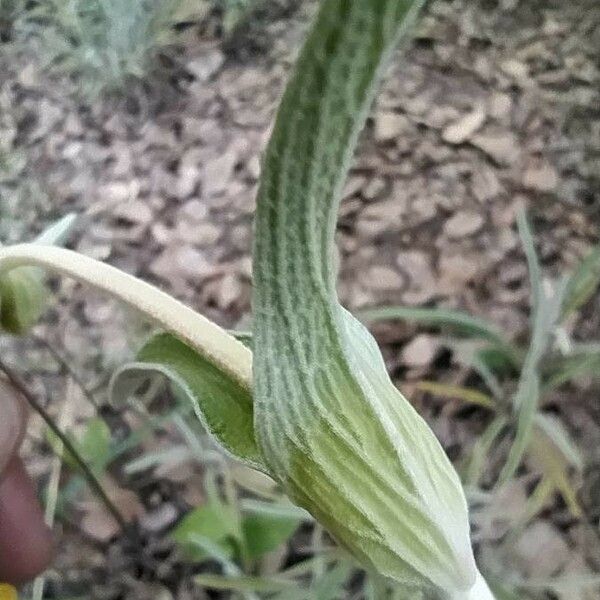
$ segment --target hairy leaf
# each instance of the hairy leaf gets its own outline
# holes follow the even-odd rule
[[[541,389],[540,362],[549,348],[551,336],[559,319],[565,289],[563,285],[555,290],[553,295],[547,294],[543,286],[541,271],[533,242],[533,236],[524,211],[518,213],[518,224],[528,263],[532,290],[532,309],[531,314],[532,332],[529,348],[522,369],[516,393],[513,398],[513,407],[517,417],[517,428],[514,441],[505,464],[500,475],[500,482],[505,483],[515,474],[528,447],[533,429],[534,421],[537,412]]]
[[[136,362],[124,366],[117,371],[113,377],[111,388],[111,396],[115,399],[124,399],[131,395],[152,373],[159,373],[167,377],[192,403],[198,417],[210,434],[227,450],[237,458],[256,468],[265,470],[255,439],[253,427],[253,402],[249,390],[241,385],[201,355],[172,335],[164,333],[154,336],[138,353]]]
[[[495,345],[503,346],[508,344],[503,335],[497,328],[486,321],[457,310],[438,308],[420,308],[397,306],[387,306],[385,307],[363,310],[359,315],[361,319],[366,321],[399,320],[425,325],[448,328],[457,333],[468,337],[484,339]]]
[[[218,546],[219,550],[229,558],[235,556],[238,546],[237,541],[240,535],[235,511],[227,505],[219,502],[213,502],[194,509],[184,517],[172,534],[172,538],[183,547],[188,555],[195,560],[199,561],[207,559],[211,555],[205,550],[200,548],[194,542],[194,536],[203,536]]]

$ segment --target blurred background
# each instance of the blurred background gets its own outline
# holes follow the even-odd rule
[[[393,378],[435,430],[463,478],[472,509],[473,537],[482,569],[495,587],[498,599],[591,600],[600,598],[600,240],[600,6],[596,0],[431,0],[409,46],[389,69],[351,171],[339,220],[341,302],[364,319],[379,340]],[[80,215],[68,246],[150,281],[229,329],[250,330],[252,220],[262,155],[283,87],[316,7],[311,0],[0,0],[0,242],[29,241],[50,223],[71,211]],[[107,407],[107,384],[113,369],[131,359],[151,329],[133,313],[69,280],[53,281],[51,307],[30,337],[0,337],[2,358],[17,368],[58,426],[67,434],[130,526],[123,532],[39,417],[32,419],[24,453],[56,531],[57,557],[51,570],[26,591],[25,598],[123,600],[154,598],[158,600],[420,598],[416,592],[397,589],[361,572],[307,515],[290,505],[271,481],[227,459],[214,448],[179,395],[158,378],[122,410]],[[520,416],[513,403],[532,335],[532,289],[539,287],[551,299],[569,276],[578,293],[536,357],[544,385],[534,401],[537,419],[521,468],[507,481],[497,484]],[[515,222],[526,209],[534,240]],[[527,268],[535,252],[542,274]]]

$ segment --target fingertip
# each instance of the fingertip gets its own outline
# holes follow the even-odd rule
[[[0,482],[0,581],[18,584],[34,578],[48,566],[51,559],[53,542],[51,532],[45,523],[43,514],[37,498],[33,484],[26,472],[23,463],[16,457],[8,465]]]
[[[6,466],[19,447],[24,434],[26,418],[26,412],[24,404],[18,395],[14,390],[4,379],[0,377],[0,459],[0,477]]]

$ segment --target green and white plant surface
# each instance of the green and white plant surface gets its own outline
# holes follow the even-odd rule
[[[283,99],[265,159],[256,215],[254,255],[254,335],[252,352],[224,330],[161,291],[114,268],[68,250],[37,243],[0,248],[2,327],[20,333],[35,321],[44,296],[35,285],[20,285],[22,279],[36,280],[40,268],[61,273],[105,291],[143,313],[165,331],[152,338],[141,351],[136,363],[122,367],[112,381],[113,396],[126,396],[150,370],[166,374],[188,395],[200,420],[224,449],[242,462],[271,476],[297,504],[310,512],[364,567],[408,587],[434,590],[452,600],[484,600],[494,598],[476,566],[471,546],[467,505],[459,477],[431,430],[389,379],[378,347],[366,328],[339,304],[335,288],[334,232],[342,187],[381,75],[400,39],[410,32],[423,0],[324,0]]]

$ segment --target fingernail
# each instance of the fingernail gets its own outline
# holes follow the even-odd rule
[[[21,404],[13,389],[4,381],[0,378],[0,474],[2,473],[12,455],[16,450],[22,436],[24,423],[24,412]]]

